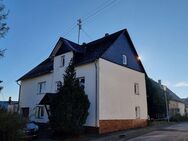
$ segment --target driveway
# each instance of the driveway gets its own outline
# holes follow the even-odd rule
[[[160,129],[156,131],[151,132],[141,136],[134,138],[133,138],[127,141],[147,141],[145,140],[150,141],[188,141],[188,122],[187,122],[185,123],[184,123],[172,125],[168,127]]]

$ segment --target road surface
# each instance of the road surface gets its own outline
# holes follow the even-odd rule
[[[184,123],[173,125],[170,126],[162,129],[160,129],[156,131],[151,132],[141,136],[134,138],[133,138],[127,141],[188,141],[188,122],[186,122]]]

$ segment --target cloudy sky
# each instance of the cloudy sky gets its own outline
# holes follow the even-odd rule
[[[9,12],[7,22],[10,27],[10,30],[4,39],[0,39],[0,48],[6,48],[7,50],[4,58],[0,59],[0,79],[4,81],[2,84],[4,88],[0,95],[0,100],[7,100],[9,96],[12,96],[15,101],[18,97],[18,86],[15,81],[46,58],[50,54],[58,39],[62,36],[77,43],[78,29],[76,25],[77,19],[81,18],[83,21],[83,30],[81,33],[81,42],[89,42],[98,38],[103,37],[105,33],[112,33],[122,29],[127,28],[138,52],[142,59],[143,64],[149,76],[155,80],[161,79],[163,83],[167,85],[174,92],[181,97],[188,97],[188,67],[187,63],[188,57],[188,20],[187,16],[188,10],[188,0],[103,0],[13,0],[4,0],[3,2]]]

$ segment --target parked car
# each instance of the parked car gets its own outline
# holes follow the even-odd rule
[[[31,121],[27,123],[26,122],[26,126],[23,131],[24,133],[25,138],[34,138],[38,136],[39,128],[39,127],[35,122]]]

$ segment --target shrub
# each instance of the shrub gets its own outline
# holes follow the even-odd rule
[[[188,121],[188,117],[186,116],[182,116],[179,114],[177,114],[173,116],[170,118],[170,121],[180,122],[183,121]]]
[[[0,109],[0,141],[20,141],[22,135],[21,134],[21,130],[24,126],[23,122],[22,122],[17,113],[13,113],[5,111],[4,109]]]

